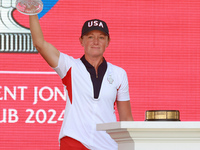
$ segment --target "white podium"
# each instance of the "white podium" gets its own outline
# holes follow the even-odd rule
[[[97,124],[97,130],[100,131],[106,131],[118,144],[118,150],[200,150],[200,122],[182,122],[177,121],[171,122],[156,121],[134,122],[136,121],[130,122],[126,121],[128,122],[122,121],[124,122],[120,122],[101,124]]]

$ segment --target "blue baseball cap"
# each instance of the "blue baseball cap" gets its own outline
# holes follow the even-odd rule
[[[84,24],[82,28],[82,32],[81,36],[82,36],[86,34],[91,31],[96,30],[102,31],[103,32],[108,36],[109,36],[109,32],[107,24],[102,20],[97,19],[93,19],[91,20],[87,20]]]

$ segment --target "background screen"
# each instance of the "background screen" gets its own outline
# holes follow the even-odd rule
[[[107,61],[125,69],[128,75],[132,112],[135,121],[145,121],[145,110],[179,110],[181,121],[200,121],[200,10],[200,0],[194,0],[108,0],[101,0],[97,1],[93,0],[75,0],[71,1],[65,0],[42,0],[44,4],[44,9],[39,15],[41,25],[45,39],[56,47],[60,51],[76,58],[80,58],[84,53],[79,41],[82,26],[85,21],[91,19],[101,19],[106,21],[110,30],[111,42],[104,55]],[[0,57],[0,149],[18,149],[22,150],[51,149],[59,149],[58,137],[60,128],[62,123],[65,104],[65,99],[64,88],[59,77],[54,71],[35,50],[26,52],[11,47],[17,43],[12,40],[16,35],[21,39],[21,49],[23,49],[25,42],[23,42],[24,37],[29,37],[30,34],[28,22],[28,16],[23,15],[16,11],[13,5],[15,1],[9,0],[0,0],[0,6],[1,10],[0,15],[0,46],[1,50]],[[17,23],[13,25],[12,18]]]

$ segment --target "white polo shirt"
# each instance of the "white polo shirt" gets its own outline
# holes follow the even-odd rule
[[[74,59],[74,58],[62,53],[60,53],[58,65],[54,70],[56,71],[61,78],[63,83],[66,88],[67,94],[67,99],[64,117],[63,123],[60,132],[59,139],[65,136],[68,136],[75,139],[79,141],[88,148],[92,150],[117,150],[118,148],[117,143],[104,131],[96,131],[96,124],[112,122],[116,122],[116,119],[114,107],[114,101],[126,101],[130,100],[129,95],[128,82],[126,72],[121,68],[111,64],[107,62],[107,69],[103,78],[98,98],[94,98],[94,90],[93,85],[90,74],[87,70],[86,67],[80,59]]]

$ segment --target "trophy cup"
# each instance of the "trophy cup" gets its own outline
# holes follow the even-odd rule
[[[23,14],[28,15],[35,15],[41,12],[43,8],[43,4],[41,0],[16,0],[16,6],[17,10]]]

